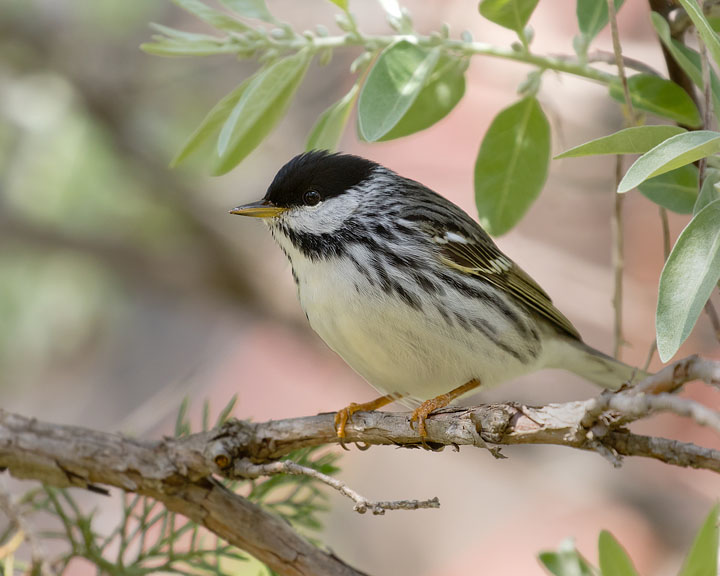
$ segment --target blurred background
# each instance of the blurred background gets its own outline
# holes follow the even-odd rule
[[[299,307],[288,265],[262,224],[228,216],[228,208],[261,197],[279,166],[299,152],[316,117],[352,85],[348,69],[358,50],[338,51],[328,67],[313,65],[289,113],[270,138],[230,174],[214,179],[204,158],[170,171],[168,162],[211,107],[257,67],[228,57],[168,59],[146,55],[137,48],[150,37],[149,21],[194,31],[208,30],[167,0],[3,0],[0,4],[0,390],[4,409],[43,419],[154,438],[170,432],[181,400],[190,397],[195,415],[206,397],[217,411],[237,393],[236,417],[264,420],[315,414],[373,398],[375,393],[311,332]],[[535,555],[573,536],[583,554],[595,562],[598,531],[608,528],[628,548],[641,574],[674,574],[718,491],[717,475],[630,458],[619,471],[597,455],[540,446],[505,448],[506,460],[498,461],[482,450],[435,453],[380,448],[343,454],[341,478],[367,497],[379,500],[440,497],[441,510],[388,513],[385,517],[357,516],[349,502],[333,495],[321,539],[340,557],[368,573],[449,576],[474,573],[543,574]],[[555,160],[544,192],[520,225],[497,243],[539,282],[592,346],[612,351],[612,283],[610,220],[613,204],[614,158]],[[425,132],[387,144],[360,144],[351,122],[342,149],[364,155],[437,190],[474,214],[472,171],[480,140],[495,114],[516,99],[516,88],[529,70],[521,65],[476,56],[469,69],[467,95],[449,117]],[[653,338],[657,283],[664,259],[658,208],[633,191],[626,200],[625,362],[643,365]],[[622,128],[621,110],[600,85],[547,73],[539,97],[553,123],[553,153]],[[432,2],[406,1],[419,31],[427,33],[447,22],[455,36],[467,28],[477,40],[509,45],[514,35],[478,17],[475,0]],[[597,391],[592,386],[561,372],[544,372],[477,395],[466,402],[505,400],[538,403],[586,398]],[[532,18],[537,53],[571,54],[576,27],[574,8],[564,0],[542,0]],[[627,2],[618,16],[624,53],[665,71],[644,2]],[[322,0],[268,0],[273,14],[302,30],[321,22],[333,30],[334,5]],[[635,427],[637,431],[720,447],[708,432],[677,418],[659,417]],[[681,352],[720,358],[709,321],[703,316]],[[388,33],[380,5],[355,0],[351,6],[366,33]],[[691,384],[685,393],[718,408],[718,393]],[[103,499],[101,518],[112,526],[113,508]],[[607,30],[596,40],[596,47],[612,50]],[[670,227],[675,238],[687,220],[674,216]]]

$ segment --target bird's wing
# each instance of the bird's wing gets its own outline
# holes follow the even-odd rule
[[[533,279],[511,260],[503,254],[486,233],[478,228],[475,234],[465,234],[461,229],[449,230],[444,227],[438,228],[436,223],[430,228],[425,227],[428,232],[432,231],[432,241],[439,247],[438,254],[443,263],[465,274],[480,277],[501,290],[511,294],[525,306],[536,312],[560,330],[577,339],[581,339],[579,333],[572,324],[553,304],[549,296]]]

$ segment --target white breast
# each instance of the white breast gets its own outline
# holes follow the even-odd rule
[[[277,239],[290,259],[297,280],[300,302],[313,328],[325,342],[374,387],[382,393],[404,396],[403,402],[411,405],[448,392],[474,378],[480,379],[484,386],[495,384],[524,373],[537,369],[540,359],[532,354],[520,359],[500,348],[489,338],[471,325],[461,326],[457,318],[450,320],[425,298],[420,309],[410,306],[396,295],[383,290],[371,271],[370,278],[359,271],[350,259],[310,260],[292,246],[288,239],[278,234]],[[518,334],[515,326],[495,308],[475,299],[470,301],[449,287],[441,299],[443,307],[469,319],[481,319],[497,327],[496,339],[501,338],[504,345],[516,345],[521,349],[527,346],[526,335]],[[370,260],[360,252],[367,249],[356,244],[353,248],[360,263]]]

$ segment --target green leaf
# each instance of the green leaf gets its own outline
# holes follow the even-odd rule
[[[608,8],[606,0],[577,0],[576,11],[579,28],[582,34],[586,39],[587,44],[608,24],[609,18]],[[617,12],[623,4],[624,0],[614,0],[615,8]]]
[[[660,278],[656,322],[658,352],[663,363],[669,361],[689,335],[720,277],[720,200],[715,200],[706,206],[696,214],[680,235],[664,267]]]
[[[651,19],[654,27],[659,38],[678,64],[698,88],[702,91],[703,87],[701,57],[698,52],[688,47],[684,43],[672,38],[668,22],[659,13],[651,12]],[[711,67],[711,90],[714,110],[716,115],[720,115],[720,81],[715,72]]]
[[[546,180],[550,155],[550,129],[548,121],[536,98],[526,97],[499,113],[492,122],[482,142],[475,165],[475,196],[481,223],[490,234],[499,235],[511,229],[522,217],[536,198]]]
[[[603,576],[638,576],[632,562],[623,548],[612,535],[610,532],[604,530],[600,532],[599,541],[599,563],[601,572]]]
[[[409,109],[426,83],[439,57],[439,48],[428,51],[405,40],[402,40],[387,47],[381,54],[370,72],[359,96],[358,111],[358,127],[361,137],[368,141],[376,141],[386,134],[396,125]]]
[[[173,0],[174,3],[203,21],[218,29],[227,31],[244,32],[250,28],[247,25],[236,19],[215,9],[211,8],[199,0]]]
[[[540,553],[538,558],[548,571],[555,576],[594,576],[593,569],[581,554],[577,550],[571,541],[565,541],[560,546],[556,552],[544,552]]]
[[[321,149],[332,151],[336,149],[344,130],[359,90],[359,85],[355,84],[347,94],[342,99],[335,103],[321,114],[311,131],[306,146],[306,150]]]
[[[264,0],[220,0],[221,3],[230,9],[245,17],[257,19],[267,22],[275,22],[275,19],[269,11]]]
[[[678,0],[683,7],[692,21],[711,55],[716,65],[720,65],[720,40],[706,19],[697,3],[693,0]]]
[[[481,0],[479,7],[479,11],[482,16],[491,21],[503,27],[513,30],[519,34],[522,34],[539,0]]]
[[[608,154],[641,154],[647,152],[660,143],[671,137],[687,131],[677,126],[653,125],[626,128],[613,134],[596,139],[572,148],[556,156],[555,159]]]
[[[176,29],[152,22],[148,25],[156,31],[164,35],[168,38],[163,38],[164,40],[171,39],[180,41],[195,42],[210,41],[221,42],[224,40],[213,36],[205,34],[192,33],[185,31]]]
[[[349,7],[349,5],[348,0],[328,0],[340,8],[344,11],[348,11]]]
[[[446,116],[457,104],[463,97],[465,90],[465,79],[464,75],[468,62],[451,57],[440,57],[426,85],[422,88],[412,105],[394,127],[378,140],[385,141],[406,136],[428,128]]]
[[[716,200],[720,199],[720,191],[717,186],[720,182],[720,170],[707,168],[705,174],[704,182],[699,193],[695,204],[693,208],[693,214],[696,214],[706,206]]]
[[[681,214],[691,214],[698,195],[698,170],[694,165],[689,164],[647,180],[638,186],[638,190],[651,201],[674,212]]]
[[[666,140],[639,158],[628,170],[619,185],[618,192],[623,193],[634,188],[649,178],[672,170],[700,159],[720,152],[720,133],[712,131],[702,130],[691,132],[681,133]]]
[[[284,115],[297,89],[301,83],[312,57],[308,51],[301,51],[294,55],[275,62],[253,78],[231,112],[221,130],[217,147],[219,158],[213,171],[217,175],[226,173],[242,161],[266,136]]]
[[[158,42],[141,44],[140,48],[146,53],[158,56],[173,57],[196,56],[204,56],[215,55],[225,53],[237,53],[237,48],[229,44],[222,42],[214,41],[198,42],[181,42],[165,40]]]
[[[250,82],[258,75],[257,74],[248,78],[216,104],[210,111],[191,135],[177,154],[170,163],[170,167],[175,167],[189,156],[211,136],[218,132],[225,121],[242,96]]]
[[[719,538],[718,525],[718,505],[716,504],[712,509],[698,533],[695,539],[681,571],[678,576],[715,576],[717,573],[718,557],[718,542]]]
[[[702,123],[699,111],[691,97],[678,85],[670,80],[647,74],[638,74],[627,79],[632,102],[634,107],[641,109],[691,127],[698,127]],[[624,95],[622,86],[619,81],[610,83],[609,89],[611,97],[620,102],[624,102]]]

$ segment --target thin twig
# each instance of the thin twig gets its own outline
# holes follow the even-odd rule
[[[659,205],[659,213],[662,226],[663,240],[663,246],[664,262],[667,261],[671,251],[671,239],[669,221],[667,209]]]
[[[355,502],[354,510],[362,514],[370,510],[374,515],[383,515],[386,510],[412,510],[432,508],[439,508],[440,504],[437,497],[427,500],[373,501],[369,500],[348,486],[345,482],[322,473],[317,470],[287,460],[265,464],[253,464],[246,460],[239,460],[234,463],[233,475],[238,478],[253,478],[283,474],[299,475],[313,478],[331,487]]]
[[[618,74],[621,82],[630,125],[636,125],[636,118],[632,102],[626,75],[624,61],[622,53],[622,48],[620,42],[614,0],[607,0],[608,12],[613,44],[613,50],[615,57],[615,63],[618,69]]]
[[[625,68],[639,72],[655,76],[662,77],[661,73],[646,63],[629,57],[623,56],[623,61]],[[616,61],[614,53],[603,50],[598,49],[588,52],[585,61],[588,63],[595,63],[599,62],[611,65],[615,65]],[[561,54],[549,54],[552,58],[570,63],[574,63],[578,61],[577,56],[572,56]]]
[[[715,334],[715,337],[720,344],[720,317],[711,300],[708,300],[705,305],[704,309],[709,319]]]
[[[645,362],[643,366],[643,371],[647,372],[654,356],[657,350],[657,337],[652,342],[649,349]]]
[[[703,93],[703,129],[709,130],[711,126],[711,94],[710,67],[708,57],[707,48],[698,31],[696,28],[696,36],[700,51],[702,73]],[[701,158],[698,164],[698,186],[701,190],[704,181],[707,163],[707,158]],[[701,11],[704,7],[704,0],[698,0]]]
[[[670,412],[680,416],[690,418],[698,424],[709,427],[720,433],[720,414],[693,400],[676,396],[666,393],[652,395],[638,395],[618,394],[611,396],[607,406],[607,410],[621,412],[623,416],[632,418],[637,417],[643,418],[655,412]]]
[[[644,62],[626,56],[622,56],[622,61],[625,68],[637,71],[643,73],[660,77],[662,76],[658,71]],[[587,60],[589,63],[600,62],[615,65],[616,63],[615,53],[597,49],[587,54]]]
[[[666,262],[671,252],[671,241],[669,221],[667,209],[659,205],[659,214],[662,226],[663,242],[663,253],[664,255],[663,262]],[[654,355],[657,350],[657,338],[655,338],[650,347],[643,369],[647,371]]]
[[[623,208],[624,196],[615,192],[614,197],[614,207],[612,221],[614,280],[613,304],[614,310],[614,357],[619,359],[622,347],[625,342],[622,327],[623,290],[624,252],[623,217]],[[636,126],[636,117],[627,80],[618,29],[614,0],[607,0],[609,20],[611,28],[615,61],[622,86],[626,108],[627,119],[630,126]],[[616,168],[615,173],[616,179],[614,191],[616,191],[622,178],[622,155],[617,155],[616,160]]]
[[[711,129],[712,118],[711,107],[711,92],[710,67],[707,48],[698,31],[696,31],[697,40],[700,48],[700,52],[702,69],[703,93],[703,129],[707,130]],[[704,308],[712,326],[715,334],[716,340],[720,343],[720,318],[711,301],[708,300]],[[699,161],[698,168],[698,183],[699,189],[702,189],[705,177],[707,162],[707,158],[703,158]],[[704,0],[698,0],[701,10],[704,10],[705,6]]]
[[[673,37],[680,37],[694,24],[682,6],[677,6],[668,11],[666,18],[670,26],[671,33]],[[720,16],[720,4],[716,0],[705,5],[704,1],[701,6],[706,17],[716,17]],[[669,5],[678,4],[674,2],[665,2]]]
[[[612,301],[614,312],[614,324],[613,355],[616,359],[620,359],[621,349],[625,342],[623,331],[623,288],[624,254],[623,207],[624,195],[616,192],[622,178],[622,155],[617,155],[616,158],[613,214],[611,219],[612,249],[612,258],[614,273],[614,285]]]
[[[685,383],[696,380],[700,380],[710,385],[720,385],[720,362],[702,359],[697,356],[692,356],[676,362],[649,376],[627,392],[634,394],[647,394],[670,393],[676,391]]]

